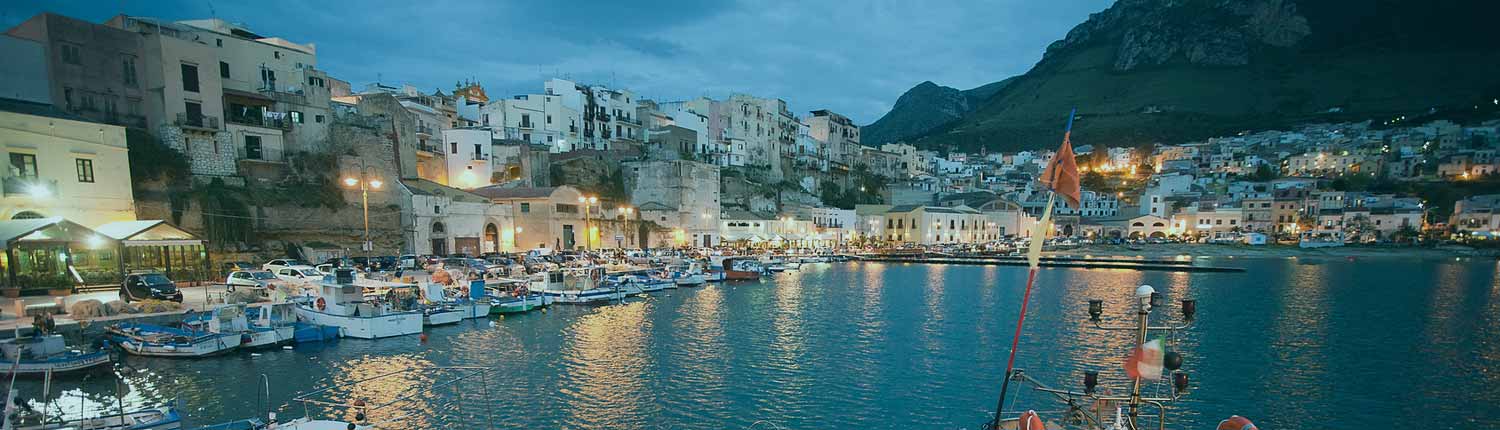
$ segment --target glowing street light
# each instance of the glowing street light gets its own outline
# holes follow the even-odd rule
[[[368,257],[373,247],[370,240],[369,227],[369,216],[368,191],[373,188],[379,190],[384,183],[377,178],[370,177],[367,166],[361,163],[359,177],[347,177],[342,180],[345,186],[351,188],[358,186],[361,193],[364,227],[364,241],[362,247]]]

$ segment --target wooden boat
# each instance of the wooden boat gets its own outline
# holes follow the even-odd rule
[[[111,362],[109,351],[102,348],[91,351],[86,351],[68,348],[62,335],[51,334],[38,336],[27,336],[0,341],[0,349],[4,352],[3,374],[38,375],[49,372],[58,373],[77,371],[106,365]]]
[[[734,258],[727,258],[723,260],[723,271],[725,280],[759,280],[764,270],[764,268],[757,257],[736,257]]]
[[[591,267],[578,269],[561,269],[544,272],[531,280],[529,290],[543,294],[553,303],[580,304],[608,302],[623,299],[626,295],[642,292],[638,289],[632,289],[627,285],[616,284],[605,285],[603,281],[603,268]]]
[[[11,426],[8,422],[4,429],[11,430],[180,430],[182,424],[180,414],[171,407],[160,407],[147,409],[121,414],[116,414],[63,422],[53,422],[44,424]],[[7,416],[12,416],[11,408],[7,408]]]
[[[242,342],[242,333],[218,333],[181,328],[130,322],[126,322],[113,325],[105,329],[113,342],[126,352],[135,355],[161,357],[188,358],[204,357],[224,352],[239,347]]]

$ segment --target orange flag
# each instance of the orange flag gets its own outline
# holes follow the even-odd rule
[[[1062,144],[1054,156],[1049,162],[1040,178],[1040,182],[1058,194],[1065,198],[1072,208],[1079,209],[1081,197],[1081,179],[1076,162],[1075,156],[1070,141],[1071,127],[1073,118],[1076,114],[1076,108],[1070,115]]]

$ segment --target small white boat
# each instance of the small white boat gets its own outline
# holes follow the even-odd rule
[[[0,374],[16,374],[20,375],[70,372],[110,364],[111,358],[108,349],[99,349],[92,351],[86,351],[68,348],[62,335],[55,334],[36,336],[27,336],[0,341],[0,350],[3,350],[4,363],[0,365]]]
[[[438,326],[442,325],[455,324],[466,318],[466,311],[446,305],[439,305],[430,305],[423,308],[423,326]]]
[[[204,357],[224,352],[239,347],[242,342],[242,333],[219,333],[140,323],[126,322],[113,325],[105,329],[111,339],[123,350],[133,355],[163,357],[186,358]]]
[[[248,323],[248,328],[245,342],[241,348],[253,348],[280,345],[295,342],[296,320],[295,303],[283,302],[279,303],[258,303],[245,306],[245,317]]]
[[[544,272],[531,280],[530,291],[541,293],[554,303],[575,304],[597,303],[621,300],[629,294],[641,293],[639,289],[619,284],[603,285],[603,268],[594,267],[579,269],[561,269]]]
[[[317,285],[319,295],[301,298],[297,310],[298,319],[313,324],[338,327],[342,336],[367,339],[373,339],[421,333],[423,325],[423,313],[416,308],[416,294],[410,285],[391,284],[372,288],[375,293],[367,297],[363,286],[353,284],[352,273],[345,275],[346,269],[340,269],[334,280],[325,280]]]

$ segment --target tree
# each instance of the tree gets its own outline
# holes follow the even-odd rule
[[[127,128],[126,139],[132,182],[138,185],[144,182],[161,180],[178,185],[185,183],[190,175],[189,162],[182,153],[161,143],[155,136],[143,130]]]
[[[1277,172],[1271,168],[1269,164],[1264,163],[1259,165],[1251,177],[1251,181],[1261,182],[1265,182],[1273,180],[1277,178]]]
[[[1106,190],[1108,185],[1104,175],[1096,171],[1090,171],[1083,174],[1080,184],[1083,189],[1098,191]]]

